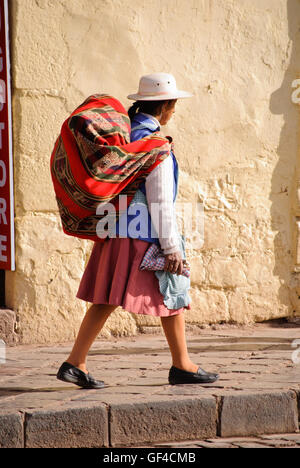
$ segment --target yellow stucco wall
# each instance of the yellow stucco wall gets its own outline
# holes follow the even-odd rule
[[[291,82],[300,76],[300,0],[85,0],[10,0],[11,44],[12,58],[16,233],[16,271],[6,274],[6,304],[17,312],[20,337],[23,343],[68,340],[74,337],[87,305],[74,297],[91,247],[91,243],[66,236],[62,232],[49,171],[50,154],[61,125],[70,112],[89,95],[96,92],[112,94],[128,107],[127,93],[136,92],[139,76],[148,73],[162,71],[175,74],[179,88],[193,91],[195,98],[178,102],[176,115],[163,132],[173,136],[180,169],[180,191],[178,201],[203,201],[205,212],[205,240],[201,250],[189,250],[192,268],[192,309],[185,314],[188,323],[215,323],[221,321],[244,323],[300,314],[298,272],[296,254],[298,209],[299,107],[291,102]],[[161,320],[132,314],[119,309],[108,320],[103,333],[136,334],[143,325],[159,325]]]

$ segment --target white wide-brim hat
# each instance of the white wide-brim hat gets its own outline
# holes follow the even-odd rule
[[[142,101],[149,101],[166,100],[184,98],[192,97],[193,95],[186,91],[178,90],[177,88],[176,81],[173,75],[165,73],[155,73],[153,74],[145,75],[141,77],[139,84],[138,94],[131,94],[126,97],[131,100]]]

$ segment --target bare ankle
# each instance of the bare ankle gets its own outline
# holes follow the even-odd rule
[[[173,361],[173,363],[172,365],[177,368],[191,372],[196,372],[199,366],[200,365],[194,364],[190,359],[182,361],[183,360],[177,361]]]
[[[68,359],[65,361],[67,362],[73,366],[79,369],[85,373],[89,373],[88,372],[86,368],[86,364],[85,363],[81,363],[77,361],[72,359],[72,358]]]

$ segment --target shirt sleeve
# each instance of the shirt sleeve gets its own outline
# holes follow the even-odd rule
[[[174,189],[173,162],[172,157],[170,155],[162,162],[147,176],[145,184],[146,194],[147,201],[152,223],[159,238],[160,244],[164,254],[168,254],[180,251],[178,231],[176,217],[175,205],[173,201]]]

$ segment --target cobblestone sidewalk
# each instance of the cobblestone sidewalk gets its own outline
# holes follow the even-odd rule
[[[249,327],[218,326],[213,329],[187,329],[188,347],[192,360],[206,370],[220,372],[221,379],[212,385],[169,385],[167,379],[171,361],[166,339],[162,333],[140,335],[136,337],[103,339],[96,341],[91,349],[88,362],[90,372],[97,378],[104,380],[107,386],[100,390],[84,390],[57,380],[55,376],[58,368],[70,351],[72,343],[57,344],[53,346],[19,346],[6,349],[6,362],[0,365],[0,447],[103,447],[140,446],[162,444],[179,446],[188,442],[193,446],[246,446],[250,444],[299,446],[298,415],[300,387],[300,365],[298,361],[298,350],[300,346],[295,340],[300,339],[300,328],[293,326],[271,326],[257,324]],[[269,434],[286,434],[270,438]]]
[[[202,440],[172,441],[174,442],[156,444],[150,445],[154,448],[165,448],[169,449],[176,448],[250,448],[300,448],[300,434],[288,434],[281,434],[263,435],[255,437],[243,437],[221,438]],[[139,446],[139,448],[149,448],[151,446]]]

